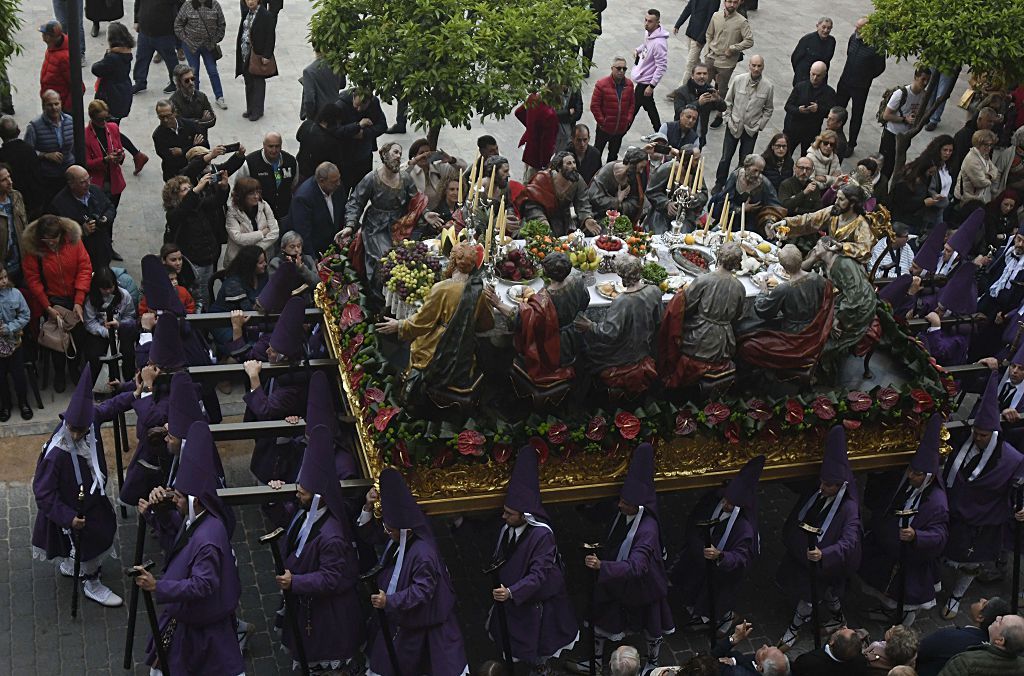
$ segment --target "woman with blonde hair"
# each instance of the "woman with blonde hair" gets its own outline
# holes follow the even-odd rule
[[[996,134],[990,130],[983,129],[975,132],[971,138],[972,147],[965,157],[961,167],[954,191],[954,196],[962,203],[976,201],[988,204],[993,198],[993,191],[1000,177],[1000,172],[991,158],[993,148],[997,140]]]
[[[841,172],[840,167],[840,159],[836,150],[838,135],[833,130],[825,130],[819,133],[811,147],[806,153],[806,157],[812,161],[813,167],[812,179],[816,182],[820,190],[824,191],[831,187]]]
[[[278,224],[270,205],[263,200],[259,181],[251,177],[241,177],[236,180],[226,218],[226,229],[228,237],[227,247],[224,258],[224,264],[226,268],[242,246],[251,245],[258,245],[266,252],[268,260],[272,258],[279,234]]]

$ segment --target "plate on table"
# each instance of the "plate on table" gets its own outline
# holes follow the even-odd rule
[[[625,291],[625,287],[618,281],[614,282],[608,281],[596,284],[595,289],[598,295],[606,299],[613,300]]]
[[[789,281],[790,276],[785,270],[779,263],[775,263],[769,267],[768,272],[775,276],[775,277],[781,281]]]
[[[709,272],[711,266],[715,261],[714,257],[710,252],[686,245],[677,247],[672,250],[672,259],[679,269],[688,274],[696,276]]]
[[[529,298],[535,294],[536,290],[529,286],[524,284],[516,284],[508,289],[506,292],[507,297],[514,303],[523,303],[527,302]]]

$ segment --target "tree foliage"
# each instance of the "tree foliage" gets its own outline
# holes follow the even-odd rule
[[[310,27],[310,42],[338,72],[344,72],[352,84],[374,90],[384,101],[402,99],[408,104],[408,119],[436,130],[445,125],[468,128],[474,116],[504,117],[530,93],[554,84],[578,87],[583,77],[578,49],[597,27],[587,0],[339,0],[316,0]]]
[[[20,0],[0,0],[0,74],[4,75],[0,80],[0,89],[9,89],[10,85],[6,73],[13,57],[22,53],[23,47],[17,40],[17,34],[22,26],[22,19],[20,15]]]
[[[1024,79],[1024,2],[1018,0],[872,0],[875,8],[862,32],[864,40],[888,56],[914,60],[944,72],[957,72],[962,65],[974,72],[1010,84]]]

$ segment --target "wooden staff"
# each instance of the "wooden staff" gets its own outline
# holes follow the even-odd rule
[[[79,584],[81,572],[82,557],[81,550],[81,529],[71,528],[71,534],[74,550],[74,559],[72,585],[72,598],[71,615],[73,619],[77,617],[79,601]],[[77,509],[76,518],[80,519],[84,519],[84,485],[80,485],[77,497]]]
[[[145,590],[141,590],[145,603],[146,609],[157,657],[159,669],[164,676],[171,676],[170,668],[165,646],[163,644],[154,602],[151,593]],[[148,560],[138,566],[124,569],[125,575],[132,579],[132,584],[137,587],[135,580],[142,572],[147,571],[154,565],[153,560]]]
[[[508,625],[507,609],[503,602],[495,601],[501,638],[503,657],[510,670],[514,670],[514,664],[511,646],[511,642]],[[504,559],[497,559],[489,567],[484,570],[484,574],[491,576],[492,589],[496,589],[501,586],[499,576],[500,570],[506,562]]]
[[[133,649],[140,589],[137,585],[133,584],[131,589],[129,603],[129,615],[126,635],[123,665],[124,670],[131,670],[133,666]],[[133,562],[134,566],[143,566],[143,561],[146,531],[146,522],[142,514],[138,514],[135,549]]]
[[[303,676],[310,676],[310,671],[305,651],[303,640],[298,621],[295,594],[290,590],[283,590],[286,620],[293,635],[295,646],[295,651],[302,670]],[[285,574],[285,568],[283,558],[276,541],[285,533],[285,528],[279,527],[273,531],[259,538],[261,544],[269,545],[275,564],[275,571],[278,576]]]
[[[906,589],[906,560],[908,556],[908,551],[910,543],[901,541],[897,580],[898,584],[898,593],[895,624],[902,624],[903,620],[904,612]],[[900,529],[904,529],[909,528],[909,524],[910,518],[917,514],[917,510],[909,509],[911,510],[898,510],[894,514],[899,520]]]
[[[713,649],[717,639],[717,630],[718,618],[715,605],[715,575],[716,561],[705,558],[706,572],[706,589],[708,596],[710,622],[709,623],[709,639]],[[705,548],[710,548],[713,546],[712,535],[712,530],[719,522],[716,518],[697,522],[697,527],[703,530],[705,544]]]
[[[813,637],[815,649],[819,649],[821,642],[820,622],[818,614],[817,572],[820,562],[808,561],[808,572],[811,595],[811,617],[814,636]],[[806,523],[800,523],[799,528],[805,532],[807,536],[807,550],[811,551],[817,548],[818,538],[821,533],[821,529],[810,525]]]
[[[388,657],[391,664],[392,670],[395,676],[403,676],[400,667],[385,609],[380,608],[376,610],[380,630],[384,638],[385,646]],[[384,566],[378,565],[359,577],[359,579],[364,585],[369,595],[373,597],[378,591],[375,579]]]

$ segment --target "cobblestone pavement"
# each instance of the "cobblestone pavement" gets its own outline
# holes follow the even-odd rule
[[[70,584],[47,565],[30,560],[29,538],[35,511],[29,484],[7,482],[0,468],[0,674],[120,674],[127,610],[103,609],[85,599],[78,621],[70,619]],[[237,3],[222,1],[229,25],[224,58],[220,63],[229,111],[216,110],[219,120],[211,135],[214,142],[241,141],[248,149],[258,148],[263,132],[278,129],[285,137],[285,150],[295,153],[300,70],[313,58],[306,27],[313,3],[291,0],[280,17],[276,55],[282,75],[269,82],[265,117],[257,125],[242,119],[243,94],[240,82],[233,79],[233,42],[238,20]],[[758,143],[758,152],[784,121],[783,105],[790,89],[789,53],[799,37],[812,30],[819,15],[833,16],[838,45],[830,81],[834,86],[845,58],[846,41],[857,17],[871,10],[868,1],[805,0],[799,4],[762,0],[759,12],[751,13],[756,52],[766,57],[766,75],[774,81],[776,113]],[[137,275],[139,258],[156,250],[164,222],[160,199],[160,169],[149,139],[156,122],[152,111],[163,83],[164,65],[153,64],[149,90],[135,97],[133,114],[121,128],[153,159],[141,176],[130,176],[115,230],[115,246],[125,257],[130,271]],[[278,604],[270,554],[255,541],[268,528],[257,507],[242,508],[234,542],[243,584],[241,616],[255,625],[247,652],[248,674],[286,674],[289,666],[267,624]],[[454,535],[440,519],[435,526],[459,591],[459,614],[472,664],[498,655],[482,630],[490,592],[480,570],[489,557],[497,530],[497,516],[470,519]],[[742,590],[738,615],[755,623],[751,646],[778,639],[793,611],[773,582],[781,547],[775,536],[796,497],[779,484],[761,488],[762,553]],[[597,43],[594,74],[584,83],[583,94],[587,106],[594,81],[605,74],[613,55],[628,55],[642,39],[643,12],[650,4],[663,10],[663,22],[669,30],[684,3],[612,1],[604,15],[604,34]],[[48,1],[22,2],[25,21],[19,37],[26,50],[9,68],[21,129],[39,112],[36,95],[43,48],[36,27],[51,17]],[[578,542],[603,536],[604,520],[592,521],[576,506],[560,506],[550,509],[569,568],[569,581],[578,609],[583,610],[583,577],[575,553]],[[472,130],[442,130],[441,145],[453,154],[471,159],[478,134],[489,133],[497,137],[504,154],[512,159],[513,177],[522,175],[521,153],[515,149],[523,127],[512,117],[475,122]],[[872,89],[857,158],[877,149],[879,128],[869,120],[884,88],[909,81],[912,64],[892,62]],[[686,493],[662,498],[663,529],[670,552],[678,551],[681,523],[697,495]],[[670,117],[672,108],[664,96],[681,80],[687,45],[682,32],[670,41],[669,71],[656,96],[663,119]],[[852,626],[866,626],[876,637],[884,628],[866,620],[869,599],[852,592],[847,608]],[[678,632],[666,644],[676,659],[705,646],[704,638]],[[120,555],[132,556],[135,533],[134,520],[120,525]],[[120,561],[111,562],[104,570],[104,581],[120,594],[124,592]],[[962,123],[964,114],[951,104],[938,131],[952,134]],[[945,623],[934,610],[919,618],[917,628],[924,634]],[[719,159],[722,129],[712,130],[706,152],[710,162]],[[106,42],[87,36],[87,64],[100,59]],[[635,145],[650,128],[644,115],[624,141]],[[135,655],[139,658],[148,635],[144,613],[140,613]],[[48,407],[39,414],[53,421],[65,402],[44,395]],[[971,595],[1008,593],[1008,582],[1000,586],[975,585]],[[240,467],[229,471],[236,486],[251,482]],[[87,68],[83,71],[87,91],[92,91],[94,80]],[[810,648],[810,638],[804,637],[794,653]],[[406,145],[415,137],[412,133],[395,137]],[[911,156],[927,142],[927,135],[911,148]],[[962,80],[953,91],[957,100],[965,85]],[[386,115],[393,118],[394,105],[385,105]],[[199,76],[209,95],[206,72]],[[582,122],[594,123],[587,111]],[[663,664],[672,661],[666,649]],[[147,671],[136,665],[137,675]]]
[[[0,647],[0,673],[23,675],[80,674],[95,676],[120,673],[128,608],[104,609],[84,598],[78,620],[70,619],[70,581],[57,575],[52,565],[30,560],[30,532],[35,513],[30,484],[0,482],[0,601]],[[246,653],[248,675],[287,674],[290,660],[282,653],[277,635],[270,628],[280,598],[274,583],[271,554],[256,540],[269,529],[258,507],[238,509],[239,525],[233,540],[242,582],[241,617],[255,625]],[[434,519],[434,527],[457,589],[459,615],[471,664],[498,657],[498,650],[487,637],[483,628],[489,602],[488,579],[480,572],[489,560],[498,531],[498,515],[472,515],[452,534],[448,519]],[[740,592],[737,616],[755,624],[748,649],[776,641],[787,625],[793,609],[773,582],[782,548],[777,536],[796,496],[782,484],[766,484],[759,488],[762,550]],[[604,538],[610,502],[592,507],[560,505],[549,508],[567,566],[570,591],[580,616],[585,612],[585,575],[577,553],[580,542]],[[670,556],[679,551],[682,525],[698,494],[691,492],[662,496],[663,530]],[[135,520],[122,520],[119,531],[120,560],[107,562],[102,580],[118,594],[128,596],[120,569],[134,553]],[[855,583],[844,605],[850,626],[866,628],[877,638],[886,628],[866,617],[872,600],[855,590]],[[668,639],[661,663],[670,664],[707,648],[705,637],[680,631]],[[924,635],[946,624],[935,610],[921,613],[914,627]],[[971,600],[983,595],[1009,595],[1009,582],[973,586],[968,595]],[[135,655],[140,660],[149,634],[145,614],[140,605]],[[228,469],[234,486],[246,483],[245,457]],[[794,650],[794,656],[813,647],[806,633]],[[147,539],[147,556],[161,562],[154,539]],[[629,637],[643,654],[644,647],[639,637]],[[677,622],[684,619],[676,601]],[[140,664],[133,673],[148,674]]]

